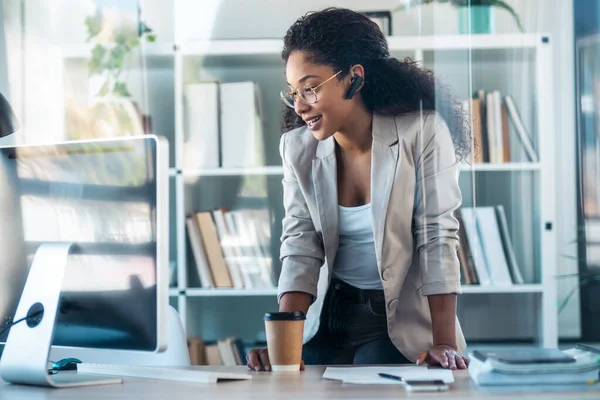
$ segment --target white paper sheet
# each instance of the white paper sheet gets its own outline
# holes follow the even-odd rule
[[[328,367],[322,376],[325,379],[339,380],[345,383],[360,384],[404,384],[400,381],[397,381],[380,377],[378,374],[383,373],[400,376],[407,380],[411,380],[424,381],[437,379],[442,380],[446,383],[454,383],[454,378],[451,370],[443,369],[429,369],[425,366],[391,367],[380,367],[375,366],[371,367]]]

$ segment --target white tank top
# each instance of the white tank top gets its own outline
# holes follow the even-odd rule
[[[371,207],[370,203],[362,206],[354,207],[338,206],[339,214],[339,244],[332,272],[332,276],[360,289],[383,289],[377,265],[374,242]]]

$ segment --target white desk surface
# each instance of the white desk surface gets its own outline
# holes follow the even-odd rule
[[[281,373],[249,372],[253,375],[252,380],[220,382],[216,384],[195,384],[178,382],[124,378],[124,384],[61,389],[50,389],[7,384],[0,381],[0,400],[53,399],[61,400],[80,399],[90,400],[101,399],[122,399],[126,398],[139,399],[195,400],[216,399],[308,399],[312,400],[323,399],[375,399],[380,400],[404,398],[473,398],[510,399],[517,398],[521,400],[532,399],[556,400],[575,399],[600,399],[600,385],[554,388],[545,392],[529,387],[490,389],[478,388],[472,381],[465,370],[454,372],[456,381],[446,393],[408,393],[401,385],[353,385],[322,379],[325,366],[309,366],[306,371],[295,373]],[[248,368],[244,367],[196,367],[200,369],[220,369],[224,371],[246,372]]]

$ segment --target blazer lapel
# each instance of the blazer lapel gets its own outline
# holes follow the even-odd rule
[[[395,177],[399,156],[399,142],[395,119],[392,117],[386,117],[375,114],[373,116],[373,136],[371,170],[371,197],[374,239],[379,268],[381,268],[380,262],[381,258],[387,211],[389,203],[391,191]]]
[[[313,182],[320,222],[323,234],[323,239],[327,263],[330,268],[332,268],[339,243],[338,220],[337,170],[334,137],[319,142],[317,147],[316,156],[313,160]]]

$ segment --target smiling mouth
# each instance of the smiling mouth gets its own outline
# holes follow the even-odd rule
[[[314,117],[305,121],[309,127],[311,127],[323,117],[321,116],[317,116],[315,117]]]

